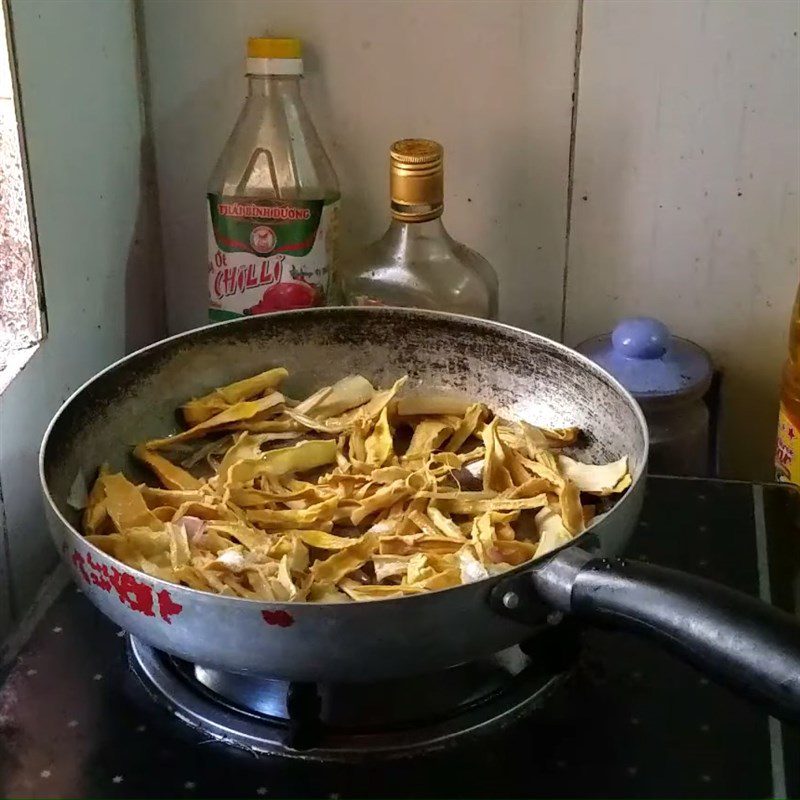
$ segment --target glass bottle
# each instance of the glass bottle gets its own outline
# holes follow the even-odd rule
[[[777,480],[800,485],[800,288],[798,288],[790,323],[788,347],[788,356],[783,369],[780,397],[780,405],[775,463]]]
[[[251,314],[324,304],[336,251],[339,191],[337,178],[301,97],[300,86],[303,70],[299,39],[250,38],[247,50],[248,96],[210,179],[208,198],[208,274],[211,321],[217,321]]]
[[[394,305],[439,310],[492,319],[497,316],[498,280],[493,268],[480,254],[453,239],[442,225],[443,201],[443,148],[439,143],[421,138],[396,141],[390,148],[390,195],[392,220],[386,233],[351,259],[338,265],[335,274],[337,292],[336,299],[346,305]]]

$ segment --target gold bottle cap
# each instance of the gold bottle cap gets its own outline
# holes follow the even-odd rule
[[[394,218],[404,221],[420,222],[433,219],[441,215],[443,210],[443,147],[437,142],[424,139],[405,139],[394,142],[390,149],[390,187],[391,209]]]

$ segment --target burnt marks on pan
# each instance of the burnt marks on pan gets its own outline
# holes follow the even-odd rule
[[[450,472],[450,479],[454,487],[462,491],[481,491],[483,488],[483,481],[467,469],[462,468],[460,469],[452,469]]]
[[[128,357],[85,387],[63,411],[48,440],[45,461],[46,481],[59,509],[69,520],[74,518],[65,500],[79,467],[88,475],[106,460],[116,469],[128,464],[129,450],[138,442],[176,430],[173,410],[191,396],[272,366],[285,365],[290,372],[287,393],[310,391],[348,374],[363,374],[377,385],[386,386],[402,374],[409,374],[408,388],[452,391],[464,397],[481,400],[503,416],[555,427],[576,425],[591,435],[578,456],[583,460],[610,460],[632,453],[634,470],[643,461],[644,441],[636,414],[617,387],[601,370],[557,343],[524,331],[469,318],[401,308],[322,308],[252,317],[210,327],[168,340]]]

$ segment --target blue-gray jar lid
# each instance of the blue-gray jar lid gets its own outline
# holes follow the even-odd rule
[[[713,369],[709,354],[694,342],[671,335],[667,327],[657,319],[646,317],[633,317],[621,320],[611,333],[589,339],[578,345],[576,349],[604,368],[620,381],[637,399],[678,398],[685,395],[702,395],[710,385]]]

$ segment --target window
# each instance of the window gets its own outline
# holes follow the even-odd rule
[[[7,2],[0,0],[0,392],[25,364],[43,335],[43,317],[40,299],[40,284],[35,252],[33,227],[24,157],[24,150],[14,74],[13,47],[11,43]]]

